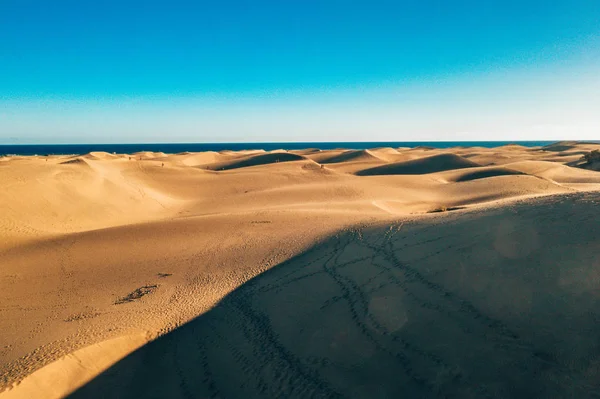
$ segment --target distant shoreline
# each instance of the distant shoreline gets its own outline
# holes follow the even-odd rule
[[[381,147],[407,147],[411,148],[418,147],[446,148],[459,147],[481,147],[490,148],[513,144],[529,147],[541,147],[556,143],[556,141],[414,141],[410,142],[290,142],[264,143],[260,142],[250,143],[150,143],[116,144],[6,144],[0,145],[0,155],[15,155],[19,156],[36,155],[61,155],[84,154],[96,151],[101,151],[111,153],[132,153],[145,151],[171,153],[216,151],[233,150],[231,151],[262,149],[268,151],[279,149],[294,150],[316,148],[323,150],[338,149],[347,149],[360,150]],[[596,141],[576,141],[584,143],[593,143]]]

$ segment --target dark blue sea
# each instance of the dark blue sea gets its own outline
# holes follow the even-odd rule
[[[312,148],[327,149],[335,149],[339,148],[350,149],[366,149],[380,147],[417,147],[422,146],[438,148],[447,148],[461,146],[469,147],[477,146],[490,148],[510,144],[517,144],[529,147],[550,145],[554,141],[431,141],[429,142],[305,142],[283,143],[166,143],[144,144],[54,144],[32,145],[0,145],[0,155],[43,155],[84,154],[95,151],[102,151],[110,153],[133,153],[141,151],[146,151],[170,153],[233,150],[262,149],[266,150],[285,149],[291,150]]]

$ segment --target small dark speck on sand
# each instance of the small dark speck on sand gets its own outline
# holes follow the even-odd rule
[[[149,286],[144,286],[137,289],[126,296],[121,298],[114,303],[116,304],[122,304],[131,302],[151,293],[158,288],[158,285],[147,285]]]

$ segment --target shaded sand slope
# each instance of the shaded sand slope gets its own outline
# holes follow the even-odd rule
[[[225,162],[217,163],[206,166],[207,169],[216,170],[225,170],[241,168],[282,162],[298,161],[307,159],[304,156],[285,152],[273,152],[273,153],[254,155],[249,156],[249,157]]]
[[[451,154],[441,154],[409,161],[389,164],[360,171],[356,174],[361,176],[376,175],[391,175],[396,174],[417,175],[450,170],[481,166],[475,163],[457,155]]]
[[[440,173],[440,177],[449,182],[462,182],[498,176],[523,175],[523,172],[505,167],[497,167],[494,166],[490,167],[476,167],[465,169],[467,170],[462,169],[449,171],[445,173]]]
[[[600,196],[596,193],[548,197],[492,210],[459,214],[418,222],[395,223],[372,229],[355,228],[345,231],[241,286],[206,314],[138,350],[73,394],[70,398],[131,397],[360,397],[369,398],[426,397],[495,398],[518,397],[595,397],[600,395],[600,333],[597,328],[600,300],[598,296],[600,269],[600,230],[595,227]]]
[[[375,155],[374,153],[369,150],[348,150],[350,151],[345,151],[338,154],[334,153],[330,156],[322,156],[318,158],[318,162],[324,164],[334,163],[351,162],[382,162],[383,160]]]

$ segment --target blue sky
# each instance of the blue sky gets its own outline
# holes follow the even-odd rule
[[[600,137],[600,21],[600,4],[597,0],[545,1],[426,1],[326,1],[116,1],[68,1],[0,0],[0,143],[287,141],[343,141],[596,139]]]

